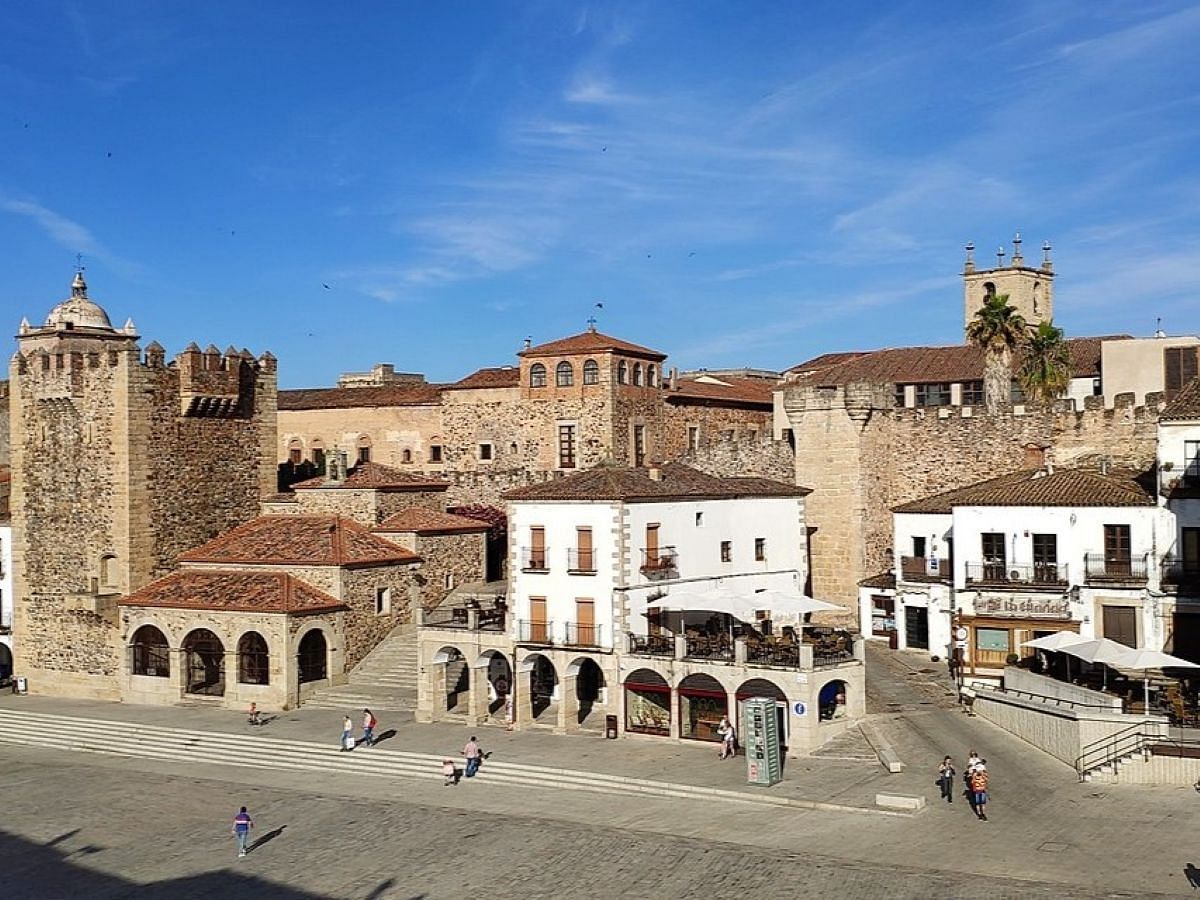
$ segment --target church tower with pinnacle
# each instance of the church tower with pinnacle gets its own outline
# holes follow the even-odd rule
[[[1021,236],[1019,232],[1013,238],[1011,259],[1006,263],[1007,252],[1002,245],[996,252],[997,261],[994,268],[976,268],[974,243],[967,243],[963,275],[964,283],[964,329],[968,326],[988,297],[995,294],[1008,296],[1010,304],[1023,316],[1027,323],[1034,326],[1053,317],[1053,266],[1049,241],[1042,243],[1042,262],[1036,267],[1026,265],[1023,255]]]

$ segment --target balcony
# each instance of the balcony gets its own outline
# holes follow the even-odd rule
[[[968,586],[977,585],[1000,589],[1029,590],[1064,590],[1068,585],[1068,568],[1066,563],[1044,562],[1029,564],[1007,563],[999,559],[981,562],[968,562],[966,566],[966,582]]]
[[[506,609],[501,607],[485,608],[466,606],[438,607],[431,610],[417,609],[417,626],[427,628],[503,633],[506,625]]]
[[[1096,583],[1119,584],[1146,584],[1148,577],[1149,560],[1147,554],[1137,557],[1118,556],[1104,553],[1085,553],[1085,581],[1090,584]]]
[[[650,635],[627,634],[628,653],[632,655],[675,660],[698,664],[728,665],[808,671],[845,665],[860,665],[863,658],[864,642],[846,631],[829,628],[806,628],[801,643],[756,635],[751,636],[662,634]]]
[[[800,668],[800,649],[799,645],[792,643],[748,642],[746,646],[746,661],[749,664],[769,667]]]
[[[595,558],[595,550],[569,549],[568,554],[568,573],[575,575],[596,575]]]
[[[517,624],[517,643],[551,646],[554,644],[553,633],[553,621],[533,621],[519,620]]]
[[[1191,498],[1200,497],[1200,459],[1192,458],[1175,463],[1168,461],[1162,463],[1160,478],[1161,492],[1164,496],[1178,498]]]
[[[1168,556],[1162,561],[1161,572],[1161,580],[1164,589],[1172,589],[1187,594],[1195,594],[1200,591],[1200,560],[1182,559]]]
[[[630,654],[668,658],[675,658],[675,636],[670,634],[662,634],[640,635],[631,633],[627,635],[628,639],[628,650]]]
[[[952,578],[952,564],[949,559],[919,556],[901,556],[901,575],[900,580],[911,583],[921,583],[950,582]]]
[[[733,662],[735,657],[733,642],[729,636],[723,635],[686,635],[685,640],[684,658],[688,660],[695,660]]]
[[[566,622],[565,627],[565,647],[596,648],[602,645],[602,626],[588,623]]]
[[[520,566],[522,572],[545,573],[549,571],[547,562],[548,558],[547,548],[543,547],[521,547]]]
[[[655,548],[646,548],[642,550],[642,559],[640,570],[644,575],[665,577],[677,571],[677,556],[675,547],[670,546]]]

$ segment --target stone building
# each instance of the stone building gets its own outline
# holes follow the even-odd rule
[[[666,354],[603,334],[593,330],[521,350],[515,365],[479,369],[454,384],[430,385],[420,377],[379,371],[374,377],[355,375],[338,388],[281,392],[279,458],[285,465],[322,464],[334,445],[358,460],[379,462],[397,469],[440,476],[450,482],[449,505],[476,502],[497,504],[506,490],[593,466],[602,460],[640,466],[651,460],[686,458],[699,467],[791,478],[791,448],[773,440],[770,426],[775,373],[753,371],[697,372],[684,377],[665,369]]]
[[[114,329],[105,311],[90,298],[81,272],[72,283],[71,296],[54,307],[40,327],[22,321],[10,367],[9,398],[11,444],[15,654],[17,674],[28,676],[31,691],[110,698],[118,697],[123,641],[116,600],[172,570],[180,553],[257,514],[260,499],[274,488],[276,461],[276,362],[268,352],[256,359],[246,350],[188,347],[169,363],[157,342],[142,350],[132,321]]]

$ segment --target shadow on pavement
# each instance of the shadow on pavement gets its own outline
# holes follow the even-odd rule
[[[265,833],[247,847],[247,853],[252,852],[263,846],[277,837],[281,835],[287,826],[283,825],[269,832]]]

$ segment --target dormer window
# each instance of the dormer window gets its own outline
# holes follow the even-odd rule
[[[573,367],[568,361],[561,361],[556,368],[556,386],[561,387],[568,387],[573,386],[574,380]]]
[[[541,388],[546,386],[546,379],[547,375],[545,366],[540,363],[535,363],[530,367],[529,374],[529,386],[532,388]]]
[[[591,359],[585,361],[583,368],[583,385],[594,385],[599,383],[599,366],[595,360]]]

